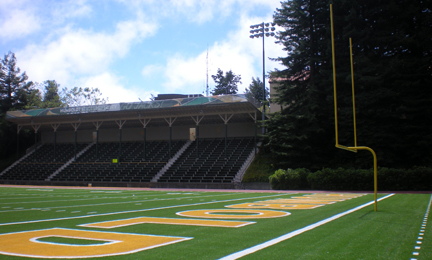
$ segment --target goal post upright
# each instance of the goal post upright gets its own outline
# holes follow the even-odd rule
[[[340,145],[338,139],[337,101],[336,80],[335,52],[334,41],[334,32],[333,11],[332,4],[330,4],[330,10],[331,32],[332,54],[333,78],[334,102],[335,127],[335,136],[336,148],[342,149],[353,152],[357,152],[359,150],[366,150],[372,153],[373,157],[374,169],[374,211],[377,212],[377,158],[376,154],[374,150],[368,147],[364,146],[358,146],[357,143],[356,120],[355,101],[354,82],[354,78],[352,52],[352,41],[349,37],[350,49],[351,75],[352,89],[353,114],[354,132],[354,147],[351,147]]]

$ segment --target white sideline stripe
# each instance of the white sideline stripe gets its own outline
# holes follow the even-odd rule
[[[228,202],[240,200],[257,199],[269,197],[284,196],[288,194],[292,194],[291,192],[286,194],[282,194],[270,195],[255,197],[240,198],[236,199],[205,202],[188,204],[168,206],[162,207],[145,209],[114,212],[103,213],[91,215],[84,215],[80,216],[68,217],[50,219],[46,219],[26,221],[18,222],[4,223],[0,223],[0,226],[4,226],[22,224],[23,224],[46,222],[64,220],[84,218],[112,215],[131,213],[150,211],[182,207],[211,204],[224,202]]]
[[[325,224],[356,211],[368,206],[374,203],[374,200],[365,204],[359,206],[347,211],[338,214],[323,220],[294,231],[268,241],[235,253],[231,254],[219,259],[220,260],[232,260],[237,259],[242,257],[256,252],[260,250],[271,246],[291,238],[295,236]],[[383,200],[394,195],[395,194],[390,194],[377,200],[379,201]]]

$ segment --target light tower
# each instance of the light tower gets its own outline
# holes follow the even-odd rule
[[[265,90],[265,50],[264,45],[265,47],[264,41],[265,37],[275,36],[275,32],[274,34],[275,28],[275,23],[266,23],[262,23],[250,26],[251,29],[253,29],[249,32],[251,33],[250,38],[252,39],[262,37],[262,41],[263,63],[263,98],[262,102],[263,106],[262,113],[262,134],[266,133],[265,132],[264,126],[265,114],[264,116],[265,110],[265,103],[266,99]]]

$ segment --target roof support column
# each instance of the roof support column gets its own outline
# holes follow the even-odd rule
[[[36,156],[37,150],[37,137],[38,129],[39,129],[41,125],[39,124],[33,124],[31,125],[35,132],[35,148],[34,152]],[[35,155],[35,161],[37,160]]]
[[[203,114],[200,118],[199,114],[197,117],[196,115],[196,120],[194,116],[192,116],[192,118],[196,124],[196,158],[199,158],[199,125],[200,121],[204,118],[204,116]]]
[[[118,156],[117,161],[119,164],[120,160],[121,151],[122,139],[122,129],[123,125],[126,123],[126,120],[117,120],[115,121],[119,127],[119,143]]]
[[[231,114],[229,117],[228,114],[225,114],[224,118],[223,116],[219,114],[219,115],[224,122],[225,126],[225,160],[227,160],[228,159],[227,154],[227,138],[228,126],[228,122],[232,117],[235,114]]]
[[[74,151],[74,161],[76,161],[77,149],[77,131],[81,123],[82,122],[79,122],[75,123],[71,123],[72,127],[73,126],[75,133]]]
[[[143,158],[145,161],[146,157],[146,128],[148,124],[151,120],[152,119],[147,119],[143,118],[145,119],[140,119],[138,120],[142,123],[143,127]]]
[[[22,125],[17,125],[17,149],[16,149],[17,151],[16,156],[16,160],[20,159],[19,158],[19,135],[21,128],[22,130]]]
[[[51,124],[52,127],[54,131],[54,150],[53,148],[54,152],[54,157],[53,159],[55,163],[56,161],[56,144],[57,134],[57,130],[60,125],[61,124]]]
[[[172,134],[172,126],[177,117],[173,118],[170,117],[169,120],[166,118],[164,118],[167,123],[168,123],[169,127],[169,159],[171,159],[171,150]]]
[[[97,122],[93,122],[93,123],[96,128],[96,162],[98,159],[98,147],[99,133],[99,129],[100,127],[103,123],[103,121],[95,121]]]
[[[257,153],[257,123],[256,125],[257,119],[257,114],[255,111],[253,115],[250,113],[249,114],[252,118],[254,120],[255,136],[254,134],[255,149],[254,148],[255,152],[255,156]]]

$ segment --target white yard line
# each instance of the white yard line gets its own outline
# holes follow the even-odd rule
[[[237,199],[225,200],[206,202],[195,203],[189,204],[177,205],[161,207],[147,209],[135,210],[115,212],[90,215],[77,216],[73,217],[56,218],[52,219],[47,219],[27,221],[17,222],[5,223],[1,223],[0,226],[4,226],[22,224],[35,223],[55,221],[62,220],[85,218],[100,216],[114,215],[121,214],[141,212],[149,211],[166,209],[184,207],[202,205],[218,203],[235,201],[242,200],[259,199],[264,198],[290,195],[285,193],[283,194],[269,195],[265,196],[253,197],[241,198]],[[136,203],[134,202],[124,202],[122,203]],[[216,196],[215,194],[210,196]]]
[[[235,253],[231,254],[219,259],[220,260],[232,260],[237,259],[274,245],[298,235],[310,230],[315,229],[315,228],[328,223],[339,218],[354,212],[373,204],[375,203],[372,201],[354,208],[344,212],[337,214],[333,216],[300,229],[291,232],[263,243],[243,250]],[[380,201],[390,197],[395,194],[390,194],[377,200]]]

